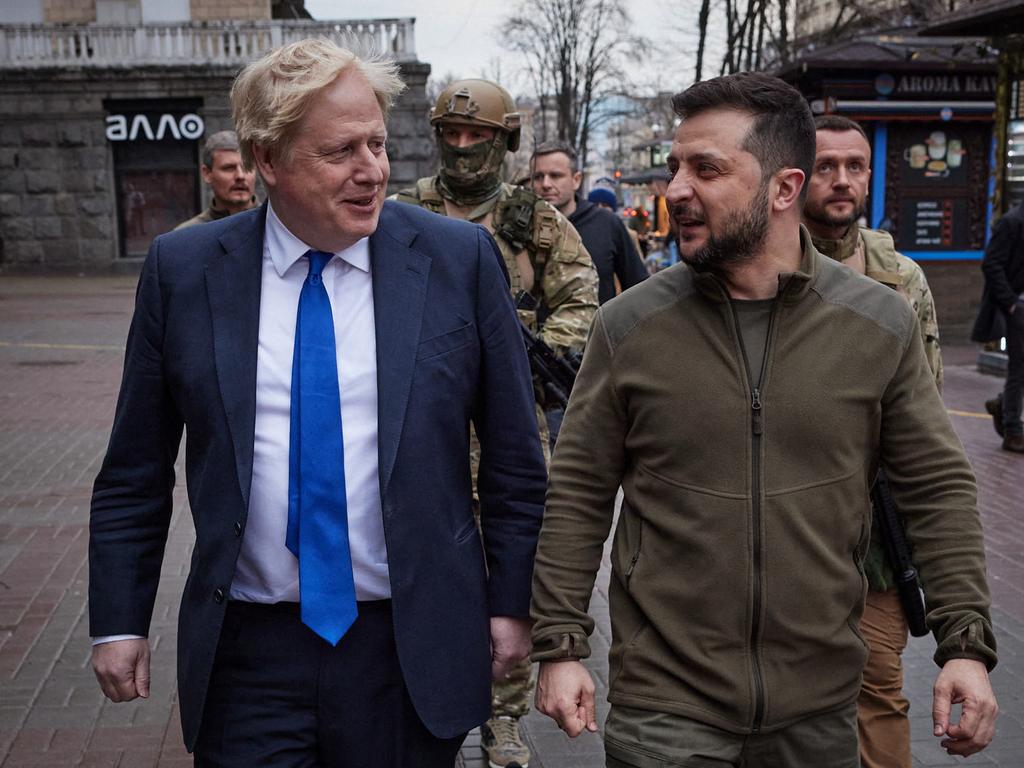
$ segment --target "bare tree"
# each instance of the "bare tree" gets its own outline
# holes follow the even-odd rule
[[[702,0],[698,18],[698,33],[699,37],[696,58],[695,74],[694,81],[699,82],[702,78],[704,53],[706,48],[708,29],[708,24],[710,13],[710,0]]]
[[[435,104],[440,95],[450,84],[459,79],[450,71],[440,76],[431,76],[428,80],[426,86],[426,96],[432,107]]]
[[[511,15],[501,24],[500,35],[504,47],[522,55],[525,63],[525,73],[538,102],[540,124],[546,126],[546,112],[550,107],[555,111],[557,138],[574,144],[584,165],[591,137],[595,129],[623,110],[615,107],[615,97],[628,91],[622,63],[626,53],[645,50],[646,41],[629,33],[631,21],[623,0],[520,0]]]

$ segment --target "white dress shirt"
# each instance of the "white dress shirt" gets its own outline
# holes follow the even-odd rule
[[[254,454],[248,517],[230,593],[232,599],[266,603],[299,600],[298,560],[285,546],[287,528],[292,361],[299,296],[310,267],[304,256],[311,248],[289,232],[268,203],[263,256],[257,366]],[[323,269],[323,283],[330,301],[334,323],[341,404],[349,539],[357,601],[390,598],[390,585],[379,492],[376,346],[369,241],[365,238],[333,257]]]

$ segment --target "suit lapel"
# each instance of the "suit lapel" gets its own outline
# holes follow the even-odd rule
[[[380,483],[382,495],[386,492],[396,458],[409,397],[425,302],[431,259],[410,247],[417,233],[403,223],[393,211],[391,203],[384,205],[377,230],[370,238],[370,247],[374,305],[378,391],[378,442]]]
[[[206,286],[212,321],[214,354],[218,384],[234,449],[236,468],[244,505],[248,509],[252,472],[256,398],[256,379],[264,231],[266,215],[266,204],[250,214],[237,214],[238,224],[224,232],[219,241],[224,251],[209,255],[205,264]]]

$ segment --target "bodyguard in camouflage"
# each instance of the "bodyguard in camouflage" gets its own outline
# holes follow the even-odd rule
[[[856,220],[862,215],[870,177],[870,146],[860,125],[840,116],[823,116],[815,119],[817,155],[810,179],[803,217],[817,250],[902,294],[915,310],[928,363],[941,392],[943,374],[937,322],[933,299],[921,266],[895,250],[892,237],[888,233],[859,227]],[[864,565],[870,589],[859,628],[870,649],[858,702],[858,726],[862,768],[911,768],[908,700],[902,694],[903,681],[901,655],[907,641],[908,627],[895,585],[894,576],[875,525]]]
[[[520,134],[520,116],[508,91],[487,80],[470,79],[453,82],[440,95],[430,115],[442,164],[438,175],[420,179],[414,187],[399,191],[392,199],[483,225],[494,235],[508,269],[513,297],[523,290],[532,295],[538,307],[537,311],[520,310],[520,318],[559,354],[582,350],[597,306],[598,274],[575,229],[561,213],[530,190],[501,182],[500,169],[506,153],[518,149]],[[528,712],[532,686],[530,662],[526,659],[501,683],[493,684],[492,717],[482,728],[482,745],[493,768],[526,768],[530,754],[520,736],[518,720]],[[548,456],[548,426],[539,402],[537,411],[542,447]],[[476,478],[478,450],[474,450],[472,473]]]

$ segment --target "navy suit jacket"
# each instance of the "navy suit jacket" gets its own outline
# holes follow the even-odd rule
[[[528,616],[533,558],[542,515],[546,475],[539,442],[528,364],[497,248],[483,228],[388,201],[370,243],[378,374],[379,473],[397,649],[412,700],[424,724],[439,738],[461,734],[488,718],[490,709],[489,616]],[[186,481],[197,538],[179,615],[178,676],[184,741],[194,747],[246,518],[252,473],[261,272],[266,206],[213,222],[156,238],[142,269],[109,448],[93,492],[90,532],[90,631],[93,636],[148,633],[172,508],[175,463],[183,429],[186,434]],[[472,420],[483,448],[478,487],[481,504],[482,546],[472,511],[468,432]]]

